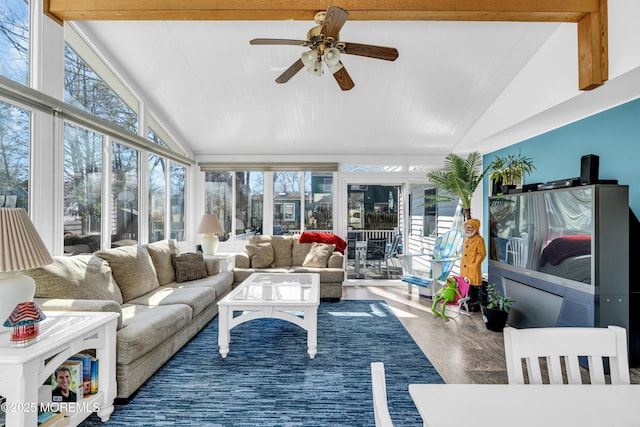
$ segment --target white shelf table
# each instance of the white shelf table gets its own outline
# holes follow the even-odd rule
[[[113,402],[117,394],[115,377],[116,359],[116,341],[117,313],[87,312],[45,312],[46,318],[40,325],[40,333],[36,342],[24,347],[15,347],[10,344],[10,332],[0,333],[0,396],[5,397],[6,421],[7,427],[27,426],[37,426],[38,403],[50,403],[50,391],[48,402],[39,392],[45,386],[50,390],[51,385],[42,385],[62,363],[75,354],[90,349],[95,349],[99,364],[98,393],[86,398],[79,397],[75,404],[68,403],[59,405],[76,411],[65,411],[70,419],[69,425],[76,426],[94,411],[103,422],[107,421],[114,409]]]

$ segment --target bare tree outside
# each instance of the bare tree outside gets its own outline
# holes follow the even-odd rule
[[[23,108],[0,101],[0,207],[20,207],[28,210],[29,172],[30,128],[30,112]],[[11,79],[25,85],[28,84],[29,52],[29,10],[28,3],[23,0],[8,0],[0,4],[0,75]]]

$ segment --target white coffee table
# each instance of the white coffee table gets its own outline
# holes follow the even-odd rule
[[[313,359],[317,352],[317,309],[319,305],[319,273],[254,273],[218,302],[219,308],[219,332],[218,341],[220,353],[224,359],[229,354],[230,331],[236,326],[248,321],[261,318],[277,318],[296,324],[307,331],[308,351],[309,356]],[[303,312],[302,318],[291,312]],[[234,317],[235,311],[243,311],[239,316]]]

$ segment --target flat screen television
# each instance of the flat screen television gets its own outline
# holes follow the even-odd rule
[[[530,275],[537,276],[543,280],[562,285],[593,294],[593,263],[592,255],[594,227],[594,190],[592,186],[512,194],[490,198],[489,205],[490,250],[489,255],[490,262],[497,262],[500,267]]]

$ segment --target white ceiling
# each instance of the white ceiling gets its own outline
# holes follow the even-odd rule
[[[304,39],[313,22],[289,21],[88,21],[75,24],[116,67],[148,101],[148,105],[176,139],[195,155],[327,155],[343,156],[368,154],[413,156],[432,155],[443,156],[450,152],[468,152],[478,149],[476,142],[502,130],[485,114],[546,41],[564,24],[548,23],[397,21],[347,21],[340,34],[342,41],[397,47],[400,57],[394,62],[344,55],[342,61],[356,84],[354,89],[343,92],[329,73],[318,78],[302,70],[285,85],[273,81],[307,49],[295,46],[251,46],[248,41],[254,37]],[[572,70],[577,76],[577,58],[571,58]],[[532,117],[542,110],[534,109],[526,114]],[[577,90],[577,81],[570,91]]]

